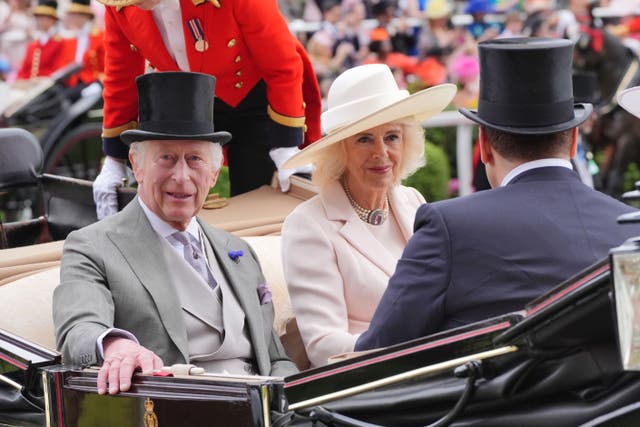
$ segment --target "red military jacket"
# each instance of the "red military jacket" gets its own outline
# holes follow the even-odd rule
[[[28,44],[26,53],[19,71],[18,70],[17,79],[27,79],[42,76],[48,76],[64,66],[67,65],[66,60],[64,40],[57,35],[49,38],[47,42],[43,45],[37,40]]]
[[[101,81],[104,76],[105,57],[104,40],[104,32],[98,28],[93,28],[89,36],[89,42],[87,48],[82,57],[82,68],[79,74],[71,78],[70,85],[73,86],[79,81],[88,84],[97,81]],[[78,38],[65,39],[69,62],[75,61]]]
[[[320,95],[315,75],[304,50],[291,33],[274,0],[222,0],[216,1],[180,0],[186,52],[191,71],[207,73],[216,77],[215,96],[232,106],[237,106],[261,78],[266,82],[270,118],[276,122],[289,127],[303,127],[307,118],[305,140],[312,141],[320,137]],[[125,130],[135,128],[137,117],[137,96],[135,78],[145,72],[145,61],[158,71],[179,71],[179,67],[166,49],[152,13],[134,6],[120,8],[106,6],[105,19],[105,60],[103,137],[115,137]],[[208,45],[206,50],[198,51],[188,23],[198,19]],[[305,94],[303,98],[303,75]]]

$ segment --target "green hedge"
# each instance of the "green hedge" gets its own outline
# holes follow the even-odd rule
[[[426,140],[425,145],[425,151],[427,164],[412,175],[403,181],[404,185],[413,187],[422,193],[426,200],[430,202],[449,198],[449,182],[451,178],[451,169],[448,156],[441,147]]]

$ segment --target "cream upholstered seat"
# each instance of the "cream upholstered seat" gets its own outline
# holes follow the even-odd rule
[[[21,337],[52,350],[56,349],[53,323],[52,318],[52,292],[59,282],[59,267],[55,267],[26,276],[0,286],[0,305],[2,314],[0,318],[0,328]]]
[[[21,258],[23,266],[31,264],[33,268],[31,274],[23,271],[12,280],[0,286],[0,328],[50,349],[55,350],[55,341],[52,317],[52,294],[60,279],[58,262],[52,254],[57,253],[59,258],[61,251],[61,241],[59,245],[48,248],[46,262],[54,263],[43,265],[42,256],[34,259]],[[259,259],[268,285],[272,293],[275,311],[274,328],[281,337],[289,356],[303,369],[309,366],[303,344],[298,332],[282,269],[280,250],[280,236],[254,236],[244,238],[253,248]]]

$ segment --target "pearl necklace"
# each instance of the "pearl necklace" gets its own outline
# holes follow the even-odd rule
[[[385,199],[385,208],[381,209],[367,209],[361,206],[356,202],[347,185],[346,180],[342,179],[341,183],[350,203],[361,220],[372,225],[380,225],[386,221],[389,211],[388,195]]]

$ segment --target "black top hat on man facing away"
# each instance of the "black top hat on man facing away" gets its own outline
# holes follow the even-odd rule
[[[199,140],[208,141],[224,144],[231,139],[231,134],[225,131],[215,132],[213,123],[214,105],[215,77],[203,73],[183,72],[154,72],[137,77],[136,81],[138,92],[138,129],[128,130],[121,134],[121,139],[126,145],[136,142],[148,140]]]
[[[482,125],[509,133],[527,135],[556,133],[576,127],[590,116],[593,106],[587,103],[574,104],[572,81],[573,42],[563,39],[537,38],[510,38],[491,40],[479,43],[480,75],[480,92],[478,110],[459,109],[463,115]]]

